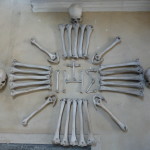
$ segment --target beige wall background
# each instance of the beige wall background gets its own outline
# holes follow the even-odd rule
[[[51,65],[47,61],[47,56],[34,47],[30,43],[30,38],[34,37],[46,48],[54,52],[58,50],[61,56],[61,43],[58,28],[58,24],[63,23],[69,23],[69,17],[67,13],[32,13],[29,0],[25,1],[9,0],[4,1],[0,1],[0,66],[5,69],[8,74],[13,59],[26,63],[44,65]],[[103,92],[102,94],[108,102],[106,105],[117,117],[128,125],[128,133],[123,133],[113,121],[102,111],[95,111],[92,102],[92,98],[93,94],[80,94],[78,89],[79,85],[69,84],[71,85],[67,85],[67,94],[58,93],[59,99],[64,97],[73,98],[88,98],[93,130],[98,143],[93,149],[111,150],[124,150],[128,149],[137,150],[150,150],[150,116],[150,95],[149,89],[145,88],[143,99],[127,95],[107,92]],[[91,38],[89,52],[90,58],[99,47],[101,50],[108,45],[112,38],[119,35],[123,42],[117,46],[110,52],[106,55],[103,64],[109,64],[125,62],[139,58],[144,69],[150,66],[150,13],[144,12],[129,13],[129,12],[104,12],[99,13],[83,13],[83,23],[94,25],[94,31]],[[26,116],[44,102],[44,98],[51,92],[47,91],[41,91],[19,96],[15,98],[10,97],[9,84],[7,84],[6,88],[0,91],[0,143],[6,142],[37,143],[50,143],[54,133],[60,106],[59,101],[54,108],[50,105],[30,121],[28,127],[23,127],[20,122]],[[54,70],[58,69],[70,71],[71,70],[64,65],[71,62],[68,60],[65,61],[61,59],[60,65],[52,65]],[[91,64],[91,58],[87,61],[81,60],[77,61],[82,65],[78,70],[87,69],[90,67],[96,67]],[[88,84],[88,80],[86,78],[85,87],[86,88]],[[64,121],[62,127],[61,133],[63,133]],[[85,133],[87,133],[87,129],[85,126]],[[55,81],[53,76],[53,86]],[[77,134],[79,131],[77,127]]]

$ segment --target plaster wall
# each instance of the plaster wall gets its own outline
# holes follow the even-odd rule
[[[29,1],[6,0],[0,2],[0,67],[4,68],[8,74],[13,59],[26,63],[44,65],[50,65],[47,61],[47,56],[34,47],[30,43],[30,38],[35,37],[44,47],[49,49],[52,52],[59,51],[61,57],[61,54],[61,47],[60,34],[58,28],[58,24],[63,23],[69,23],[69,17],[67,13],[32,13]],[[149,89],[145,88],[143,99],[127,95],[115,93],[105,92],[102,93],[108,102],[106,106],[128,126],[128,133],[123,133],[113,121],[102,111],[95,111],[92,102],[92,98],[93,94],[79,94],[79,85],[69,84],[71,85],[67,85],[67,94],[58,93],[59,99],[66,97],[71,98],[81,97],[90,99],[89,106],[93,129],[97,140],[98,140],[98,145],[92,149],[95,149],[110,150],[124,150],[128,149],[137,150],[150,150],[150,132],[149,128],[150,124],[150,108],[150,94]],[[103,64],[109,64],[125,62],[139,58],[142,66],[145,70],[150,64],[150,13],[146,12],[138,12],[134,13],[122,12],[104,12],[99,13],[83,13],[83,23],[88,24],[92,24],[94,27],[94,31],[92,35],[89,50],[90,59],[98,47],[102,51],[112,40],[112,38],[119,35],[123,42],[117,46],[110,52],[106,55]],[[54,108],[50,105],[30,121],[28,127],[23,127],[20,122],[26,116],[44,102],[45,97],[51,93],[48,91],[41,91],[23,95],[13,98],[10,96],[9,85],[7,84],[6,88],[0,92],[0,142],[10,142],[49,143],[51,142],[52,136],[54,134],[60,107],[59,101]],[[67,60],[65,61],[61,59],[61,63],[58,65],[51,65],[55,71],[57,69],[71,71],[65,65],[71,61]],[[94,66],[91,63],[91,59],[87,60],[89,61],[81,60],[77,61],[82,65],[78,70],[87,69]],[[85,77],[85,87],[87,87],[88,83],[87,77]],[[53,75],[53,86],[55,82],[55,78]],[[85,132],[87,133],[87,128],[85,128]],[[78,128],[76,133],[79,133]],[[63,127],[61,132],[63,134]]]

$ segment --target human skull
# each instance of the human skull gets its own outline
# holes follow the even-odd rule
[[[71,18],[71,22],[73,23],[77,23],[81,21],[82,12],[82,8],[81,5],[77,4],[72,4],[69,8],[69,14]]]
[[[3,69],[0,69],[0,89],[1,89],[5,86],[7,78],[7,75]]]
[[[144,74],[145,82],[147,87],[150,88],[150,68],[149,68],[145,70]]]

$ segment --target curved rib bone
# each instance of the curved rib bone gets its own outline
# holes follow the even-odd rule
[[[108,80],[117,80],[130,81],[143,81],[144,79],[142,74],[138,75],[132,76],[101,76],[100,79],[101,81]]]
[[[74,39],[72,52],[73,56],[72,54],[73,58],[78,58],[77,50],[77,46],[78,42],[77,44],[78,40],[78,36],[79,28],[79,24],[73,24],[74,34],[75,32]]]
[[[12,89],[22,87],[32,86],[39,85],[46,85],[50,84],[50,80],[47,80],[43,81],[36,81],[32,82],[34,81],[30,82],[21,82],[23,83],[10,82],[10,89]]]
[[[86,99],[84,99],[83,102],[84,107],[86,112],[87,118],[88,130],[89,128],[88,139],[87,144],[90,145],[96,145],[96,142],[94,136],[92,132],[92,124],[91,124],[89,112],[88,107],[88,100]]]
[[[83,56],[83,44],[84,34],[86,26],[86,24],[84,24],[80,26],[80,32],[79,45],[78,51],[78,55],[81,59]]]
[[[58,64],[59,62],[59,58],[58,53],[53,53],[55,54],[50,53],[50,52],[39,45],[36,40],[32,38],[31,40],[31,44],[35,45],[35,46],[41,50],[43,52],[49,56],[49,57],[48,61],[54,63]]]
[[[73,106],[72,119],[72,133],[71,137],[70,144],[71,145],[73,146],[78,145],[77,139],[76,136],[76,130],[75,132],[76,128],[76,116],[77,102],[75,98],[73,101]]]
[[[60,129],[62,117],[64,109],[66,103],[66,99],[61,99],[61,103],[59,116],[57,126],[54,137],[52,142],[54,143],[52,144],[60,144]]]
[[[100,71],[100,75],[104,76],[107,75],[119,74],[128,73],[141,74],[143,73],[143,69],[139,66],[140,67],[132,68],[116,68],[115,70],[109,71]]]
[[[67,110],[66,114],[67,112],[66,121],[65,128],[63,140],[61,141],[61,145],[66,146],[68,146],[69,145],[68,136],[69,122],[70,113],[70,109],[72,102],[72,101],[73,100],[69,99],[67,101]]]
[[[87,58],[88,58],[88,50],[90,41],[90,37],[93,30],[93,26],[91,25],[87,25],[86,28],[86,32],[87,30],[86,35],[86,43],[85,48],[83,54],[84,57]]]
[[[32,74],[45,75],[50,75],[51,73],[51,71],[44,71],[32,70],[28,70],[18,69],[14,67],[11,67],[10,72],[11,73],[21,73],[25,74],[23,73],[28,74]]]
[[[25,67],[30,68],[41,69],[48,70],[48,71],[52,69],[50,66],[46,66],[34,65],[21,63],[19,61],[15,60],[13,60],[12,65],[14,67]]]
[[[87,146],[87,145],[84,138],[83,124],[83,114],[82,109],[83,101],[80,99],[77,100],[78,104],[79,115],[80,121],[80,133],[79,146],[83,147],[86,146]]]
[[[133,83],[127,82],[129,83],[119,82],[113,82],[107,81],[109,82],[105,81],[100,81],[100,85],[103,86],[119,86],[132,88],[136,88],[143,89],[144,87],[144,86],[143,82],[134,83],[133,81]]]
[[[32,119],[30,118],[32,118],[43,109],[49,104],[52,103],[54,103],[52,104],[56,103],[57,97],[54,95],[50,95],[52,96],[49,96],[45,98],[46,100],[43,104],[34,111],[27,117],[22,121],[22,125],[25,126],[27,126],[29,121]]]
[[[126,63],[115,64],[109,65],[101,65],[99,69],[100,71],[106,69],[116,68],[119,67],[123,67],[136,66],[140,66],[140,64],[139,59],[135,59],[137,60]]]
[[[96,94],[93,98],[94,105],[96,105],[100,107],[106,112],[107,112],[112,119],[120,128],[123,132],[127,132],[127,130],[128,130],[126,125],[123,123],[113,114],[102,104],[102,99],[104,102],[105,99],[101,96],[97,95]]]
[[[66,46],[65,45],[65,39],[64,41],[65,37],[64,37],[66,25],[64,24],[60,24],[58,25],[61,35],[62,47],[63,53],[63,57],[66,58],[67,58]]]
[[[104,59],[103,58],[104,55],[115,46],[119,43],[121,42],[121,41],[120,37],[116,37],[114,41],[113,40],[113,44],[112,42],[111,45],[107,47],[107,48],[102,51],[104,52],[101,52],[101,54],[96,53],[93,57],[92,60],[93,65],[94,64],[98,64],[102,63]]]
[[[40,86],[38,87],[25,89],[19,90],[11,90],[11,95],[14,96],[21,94],[26,93],[37,91],[42,90],[51,90],[51,86],[49,85],[43,85],[45,86]]]
[[[68,39],[68,57],[72,57],[72,37],[71,39],[72,35],[72,24],[67,24],[66,27],[67,31],[66,29],[67,33]]]
[[[28,79],[31,80],[29,79],[38,80],[49,80],[50,78],[50,76],[49,75],[41,76],[34,75],[30,76],[18,75],[10,74],[9,76],[9,80],[10,82],[18,80],[24,80]]]
[[[145,96],[143,94],[143,90],[139,89],[140,90],[125,90],[116,88],[112,88],[105,86],[100,86],[100,89],[98,90],[103,91],[110,91],[120,93],[129,94],[142,97]]]

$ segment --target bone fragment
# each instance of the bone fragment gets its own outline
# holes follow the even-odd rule
[[[49,75],[53,72],[49,71],[44,71],[32,70],[18,69],[14,67],[11,67],[10,72],[11,73],[19,73],[23,74],[21,73],[26,74],[32,74],[45,75]]]
[[[84,57],[87,58],[88,58],[88,50],[90,41],[90,37],[93,30],[93,26],[91,25],[87,25],[86,28],[86,32],[87,30],[86,35],[86,43],[85,48],[83,54]]]
[[[120,74],[128,73],[131,74],[131,73],[138,74],[142,74],[143,73],[143,69],[139,66],[140,67],[130,68],[116,68],[115,70],[109,71],[100,71],[100,75],[104,76],[107,75]]]
[[[66,121],[64,135],[62,142],[61,140],[61,145],[66,146],[70,145],[69,144],[68,138],[69,140],[68,134],[69,124],[70,110],[72,102],[72,99],[68,99],[67,102],[67,112],[65,113],[67,113],[66,117]]]
[[[87,145],[96,145],[96,142],[94,136],[92,132],[92,126],[89,113],[88,106],[88,101],[89,100],[85,99],[84,98],[83,103],[85,110],[87,118],[87,123],[89,131],[88,136]]]
[[[50,80],[45,80],[43,81],[36,81],[32,82],[34,81],[30,82],[21,82],[23,83],[10,82],[10,89],[18,88],[21,87],[25,87],[29,86],[30,88],[30,86],[41,85],[46,85],[50,84]]]
[[[49,85],[43,85],[45,86],[40,86],[38,87],[25,89],[19,90],[11,90],[11,95],[13,96],[20,95],[20,94],[32,92],[42,90],[51,90],[51,86]]]
[[[20,67],[31,68],[40,69],[47,70],[48,71],[52,69],[50,66],[46,66],[34,65],[21,63],[19,61],[15,60],[13,60],[12,65],[14,67]]]
[[[72,52],[73,56],[72,54],[73,58],[78,58],[77,50],[77,46],[78,42],[77,44],[78,40],[78,36],[79,28],[79,24],[73,24],[74,34],[75,32],[74,36],[73,47]]]
[[[80,26],[80,31],[79,42],[78,46],[79,44],[78,51],[78,55],[81,59],[83,56],[83,42],[85,29],[86,28],[86,24],[84,24]]]
[[[73,106],[72,117],[72,133],[70,143],[70,145],[74,146],[78,145],[77,139],[76,136],[76,116],[77,102],[75,98],[73,101],[73,104],[72,108]]]
[[[66,25],[64,24],[59,24],[59,26],[58,26],[60,30],[61,36],[62,45],[63,57],[66,58],[67,58],[67,55],[65,43],[65,36],[64,38],[65,34]]]
[[[115,88],[104,86],[100,86],[100,89],[98,90],[103,91],[110,91],[119,93],[128,94],[132,95],[137,96],[143,97],[144,95],[143,94],[143,90],[140,89],[136,90],[127,90]]]
[[[81,99],[79,99],[77,100],[78,104],[79,115],[80,123],[80,134],[79,145],[77,146],[85,147],[83,146],[87,146],[87,145],[84,138],[84,133],[83,129],[84,131],[83,126],[83,114],[82,110],[83,106],[83,100]]]
[[[66,99],[61,99],[60,113],[59,114],[57,126],[54,137],[52,142],[54,143],[52,144],[60,144],[60,130],[62,117],[66,102]]]
[[[103,86],[119,86],[132,88],[136,88],[143,89],[144,87],[144,83],[142,82],[135,83],[133,82],[134,83],[126,82],[127,83],[123,82],[118,82],[104,81],[100,81],[100,85]]]
[[[29,121],[32,119],[30,118],[32,118],[43,109],[49,104],[54,102],[54,98],[56,102],[56,96],[54,95],[51,96],[45,98],[46,100],[43,104],[34,111],[23,120],[22,123],[23,126],[27,126]]]
[[[125,67],[136,66],[140,66],[140,64],[139,59],[135,59],[137,60],[125,63],[116,64],[108,65],[101,65],[99,69],[100,71],[106,69],[116,68],[121,67]]]
[[[72,24],[67,24],[66,27],[67,31],[68,43],[68,57],[72,57]]]

